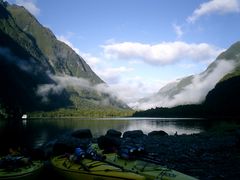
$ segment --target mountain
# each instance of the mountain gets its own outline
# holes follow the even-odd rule
[[[189,117],[190,118],[200,118],[217,119],[232,120],[237,121],[240,117],[239,110],[240,94],[239,96],[240,88],[240,76],[232,76],[227,79],[221,80],[207,95],[205,101],[201,104],[197,104],[179,105],[171,108],[161,107],[152,108],[144,111],[138,111],[133,114],[134,117],[174,117],[178,118],[180,117],[185,118]]]
[[[215,61],[214,61],[208,66],[206,70],[199,74],[185,77],[174,82],[168,84],[162,88],[156,93],[149,97],[145,98],[139,100],[137,108],[140,109],[148,109],[154,107],[172,107],[180,105],[193,104],[199,104],[203,103],[209,91],[213,89],[217,83],[227,80],[230,78],[235,77],[240,75],[240,42],[237,42],[234,44],[225,51],[218,56]]]
[[[204,103],[203,104],[209,115],[210,113],[211,115],[212,116],[225,116],[232,117],[230,116],[240,117],[239,112],[240,94],[239,96],[240,88],[240,76],[238,76],[230,77],[227,75],[229,78],[226,80],[219,82],[215,87],[215,88],[210,91],[206,97],[206,99]]]
[[[96,75],[82,57],[81,57],[67,45],[57,39],[51,30],[41,25],[34,16],[29,13],[25,8],[16,5],[12,5],[2,0],[0,0],[0,69],[1,67],[0,76],[1,85],[0,92],[0,103],[1,111],[6,111],[11,113],[18,112],[25,112],[43,110],[51,110],[59,108],[95,108],[108,107],[124,109],[129,107],[127,105],[112,95],[107,90],[107,86],[102,79]],[[106,90],[102,88],[97,88],[100,86],[106,88]]]

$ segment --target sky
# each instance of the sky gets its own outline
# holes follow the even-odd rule
[[[8,2],[24,6],[27,9],[34,15],[43,26],[50,28],[59,40],[64,42],[74,49],[106,83],[110,86],[117,96],[126,102],[130,106],[135,103],[138,99],[148,96],[156,92],[163,86],[180,78],[204,71],[211,62],[222,52],[235,42],[240,40],[240,0],[126,0],[21,0],[8,0]]]

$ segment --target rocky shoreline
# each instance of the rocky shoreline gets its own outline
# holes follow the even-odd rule
[[[200,179],[240,179],[240,129],[238,128],[224,131],[225,132],[206,132],[198,134],[188,135],[169,135],[163,131],[156,131],[152,132],[147,135],[142,132],[141,130],[129,131],[122,133],[118,131],[111,129],[106,132],[106,135],[98,138],[93,138],[90,130],[86,129],[77,130],[77,131],[63,135],[57,139],[44,145],[45,157],[48,156],[60,154],[68,152],[71,153],[75,147],[80,145],[84,147],[92,143],[98,143],[99,147],[108,151],[117,151],[125,146],[131,147],[136,146],[144,147],[144,153],[162,165]]]

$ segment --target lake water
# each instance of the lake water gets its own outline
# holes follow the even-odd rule
[[[181,134],[190,134],[202,132],[216,124],[216,122],[209,121],[205,119],[162,118],[113,118],[97,119],[69,118],[55,118],[51,119],[29,119],[26,121],[19,121],[17,124],[16,121],[0,121],[0,135],[1,149],[3,149],[14,146],[18,146],[34,148],[40,146],[46,142],[50,141],[64,133],[72,131],[83,128],[89,128],[95,138],[96,137],[106,134],[107,129],[115,129],[119,131],[123,132],[131,130],[142,130],[146,134],[152,131],[158,130],[162,130],[166,132],[171,135],[176,133]]]

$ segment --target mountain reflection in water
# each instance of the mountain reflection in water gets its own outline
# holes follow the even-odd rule
[[[13,146],[36,147],[40,146],[46,142],[52,140],[65,133],[73,131],[78,129],[85,128],[90,129],[94,137],[98,137],[105,134],[108,129],[115,129],[122,132],[133,130],[142,130],[146,134],[152,131],[162,130],[166,132],[170,135],[172,135],[176,133],[181,134],[189,134],[198,133],[206,130],[210,125],[208,120],[202,119],[198,119],[158,118],[105,118],[97,119],[63,118],[54,118],[50,119],[28,119],[27,121],[21,122],[16,123],[16,121],[0,121],[0,140],[5,148]]]

